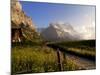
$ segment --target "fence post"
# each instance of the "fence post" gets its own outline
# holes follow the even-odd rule
[[[57,49],[57,53],[58,63],[59,71],[63,71],[62,64],[61,57],[59,49]]]

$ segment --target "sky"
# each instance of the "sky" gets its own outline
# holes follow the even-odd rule
[[[94,39],[95,37],[95,6],[83,5],[78,5],[66,4],[48,3],[30,2],[20,1],[20,2],[22,6],[23,11],[27,14],[26,15],[30,16],[32,18],[34,25],[35,23],[36,28],[43,28],[48,27],[50,23],[60,22],[63,23],[68,23],[72,25],[74,29],[80,33],[83,37],[83,38],[90,39]]]

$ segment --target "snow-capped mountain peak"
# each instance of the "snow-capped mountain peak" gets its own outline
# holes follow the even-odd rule
[[[54,40],[58,41],[71,40],[76,40],[80,37],[77,35],[77,33],[71,25],[66,23],[61,23],[63,24],[59,23],[51,23],[48,28],[47,28],[43,31],[41,33],[42,37],[47,40],[51,40],[49,41]]]

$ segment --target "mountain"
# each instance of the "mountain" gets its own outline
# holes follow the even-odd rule
[[[80,38],[80,36],[78,34],[70,24],[62,23],[53,23],[48,26],[50,27],[48,27],[41,32],[41,34],[42,38],[43,38],[48,41],[64,41],[67,40],[65,41],[74,40],[79,40]]]
[[[32,39],[35,35],[36,33],[37,35],[36,30],[34,23],[32,22],[32,18],[28,16],[27,15],[23,10],[22,6],[18,0],[11,0],[11,24],[12,32],[13,36],[12,34],[12,40],[14,37],[14,41],[16,37],[16,39],[21,39],[20,36],[21,35],[30,40],[32,40]]]

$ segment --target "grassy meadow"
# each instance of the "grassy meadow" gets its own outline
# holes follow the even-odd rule
[[[11,60],[12,66],[11,64],[12,68],[12,75],[18,74],[29,73],[37,73],[50,72],[54,72],[61,71],[60,69],[59,71],[59,66],[57,54],[57,51],[52,48],[48,47],[43,41],[35,40],[34,42],[30,41],[26,41],[22,43],[12,43],[12,53],[11,51],[12,55],[11,58],[12,62]],[[96,54],[95,47],[95,40],[89,40],[87,41],[76,41],[64,42],[56,43],[52,43],[53,45],[57,45],[59,47],[64,48],[65,51],[78,55],[82,56],[83,58],[85,55],[86,59],[87,57],[91,58],[95,58]],[[72,60],[69,59],[71,58],[64,57],[63,53],[61,51],[60,53],[60,57],[62,65],[62,71],[70,71],[79,70],[79,66]]]
[[[62,48],[67,52],[81,56],[87,58],[95,60],[96,56],[96,47],[95,49],[96,44],[95,40],[82,40],[80,41],[72,41],[66,42],[54,43],[54,45]]]
[[[21,43],[16,43],[12,44],[12,57],[11,55],[12,62],[11,60],[12,66],[11,64],[12,68],[12,75],[24,73],[37,73],[48,72],[52,72],[59,71],[59,70],[57,55],[56,51],[51,48],[50,48],[46,46],[42,45],[42,43],[32,42],[24,42],[23,44]],[[63,56],[62,52],[60,56],[61,57],[63,69],[63,71],[77,70],[79,68],[77,64],[76,64],[71,60],[68,58],[64,59]]]

